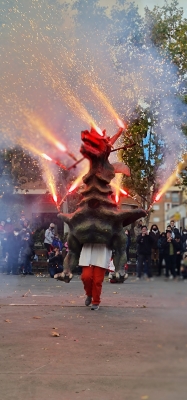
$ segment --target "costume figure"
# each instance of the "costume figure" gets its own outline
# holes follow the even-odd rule
[[[54,277],[63,280],[67,280],[71,279],[73,269],[78,265],[83,266],[82,280],[88,297],[93,297],[93,286],[91,295],[90,288],[90,282],[95,280],[98,294],[101,288],[105,269],[109,263],[113,251],[113,260],[117,277],[124,276],[124,267],[126,259],[126,237],[124,227],[140,218],[145,216],[146,212],[141,209],[120,210],[114,199],[113,192],[110,185],[110,181],[115,177],[115,171],[125,173],[130,176],[129,168],[122,163],[111,164],[108,160],[112,147],[115,142],[123,131],[122,127],[112,138],[106,136],[105,130],[102,136],[91,127],[91,131],[82,131],[81,138],[83,143],[80,149],[81,154],[90,161],[90,167],[89,171],[83,178],[84,187],[82,191],[82,199],[79,204],[77,210],[71,214],[61,214],[57,215],[68,225],[70,230],[67,241],[69,250],[64,261],[64,271]],[[92,304],[98,304],[100,300],[100,295],[96,299],[92,299]],[[96,267],[100,269],[99,274],[95,272]],[[87,303],[91,302],[90,298]]]

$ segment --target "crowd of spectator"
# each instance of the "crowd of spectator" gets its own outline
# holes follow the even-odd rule
[[[143,223],[141,219],[135,224],[134,231],[134,237],[136,249],[136,267],[137,281],[144,275],[149,279],[153,279],[153,271],[158,276],[164,275],[166,280],[180,278],[187,279],[187,229],[179,230],[172,219],[164,232],[160,232],[159,228],[155,223],[148,229]],[[31,228],[30,223],[26,218],[24,214],[21,214],[18,228],[13,225],[10,217],[0,223],[0,238],[2,258],[6,265],[6,274],[13,274],[33,275],[32,266],[33,260],[37,260],[37,256],[35,253],[35,245]],[[63,262],[68,250],[67,238],[65,236],[62,241],[55,229],[55,225],[52,221],[45,231],[42,245],[46,249],[49,275],[53,278],[55,274],[63,271]],[[131,263],[130,257],[132,241],[130,229],[125,229],[126,239],[126,247],[127,265]],[[81,274],[81,268],[77,265],[77,272]]]
[[[163,272],[166,280],[171,279],[177,279],[180,277],[187,280],[187,229],[184,229],[180,232],[176,226],[174,220],[171,220],[167,226],[165,232],[160,232],[159,227],[154,223],[148,231],[147,226],[142,223],[142,219],[135,225],[134,232],[136,239],[137,277],[138,281],[144,273],[149,279],[152,279],[152,273],[153,269],[157,271],[157,276],[161,276]]]
[[[4,221],[0,221],[0,234],[1,258],[5,266],[5,273],[16,275],[20,274],[27,275],[33,275],[32,266],[33,261],[39,259],[35,253],[35,245],[32,231],[30,226],[30,222],[22,212],[18,226],[14,225],[9,217]],[[67,252],[67,242],[63,243],[55,230],[55,223],[50,223],[49,228],[45,232],[44,239],[42,244],[47,250],[47,257],[49,264],[49,275],[54,278],[54,274],[63,270],[63,261]]]

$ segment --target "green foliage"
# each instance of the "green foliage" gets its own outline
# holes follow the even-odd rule
[[[39,228],[35,230],[33,234],[33,239],[35,243],[38,242],[43,244],[45,236],[45,231],[46,230],[42,229]]]
[[[33,182],[40,180],[42,180],[42,175],[40,167],[38,161],[31,156],[22,149],[18,147],[13,148],[8,148],[1,150],[0,155],[0,195],[7,194],[11,194],[15,188],[18,188],[24,183],[32,181]]]
[[[129,137],[137,145],[126,150],[120,150],[119,156],[122,161],[130,167],[131,173],[130,177],[123,176],[123,184],[129,191],[132,196],[138,195],[142,200],[142,207],[150,208],[148,207],[152,202],[155,194],[158,190],[158,186],[156,183],[156,175],[160,166],[162,165],[164,152],[164,144],[157,136],[154,132],[154,119],[152,114],[146,109],[139,107],[136,110],[136,114],[128,128],[128,130],[123,137],[123,145],[129,145]]]
[[[170,57],[173,63],[177,65],[179,74],[184,74],[187,69],[187,20],[184,19],[183,14],[183,9],[179,7],[179,4],[177,0],[173,0],[170,4],[166,1],[163,7],[155,6],[151,12],[146,6],[145,13],[145,27],[147,28],[148,36],[150,33],[151,42],[166,56]]]
[[[10,156],[12,167],[11,172],[14,184],[15,185],[19,187],[23,183],[32,181],[34,182],[42,179],[42,174],[41,169],[39,165],[39,163],[34,157],[27,153],[21,148],[16,148],[11,151],[10,152]]]

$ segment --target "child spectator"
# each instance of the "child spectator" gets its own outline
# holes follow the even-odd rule
[[[54,237],[52,244],[54,248],[58,247],[60,251],[62,251],[63,245],[62,241],[61,240],[58,235],[59,234],[55,234]]]

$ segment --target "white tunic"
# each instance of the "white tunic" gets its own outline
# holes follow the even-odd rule
[[[79,265],[82,266],[87,266],[91,265],[96,266],[103,268],[108,269],[111,258],[112,252],[113,251],[109,249],[103,244],[91,244],[87,243],[89,244],[84,244],[82,248],[79,260]]]

